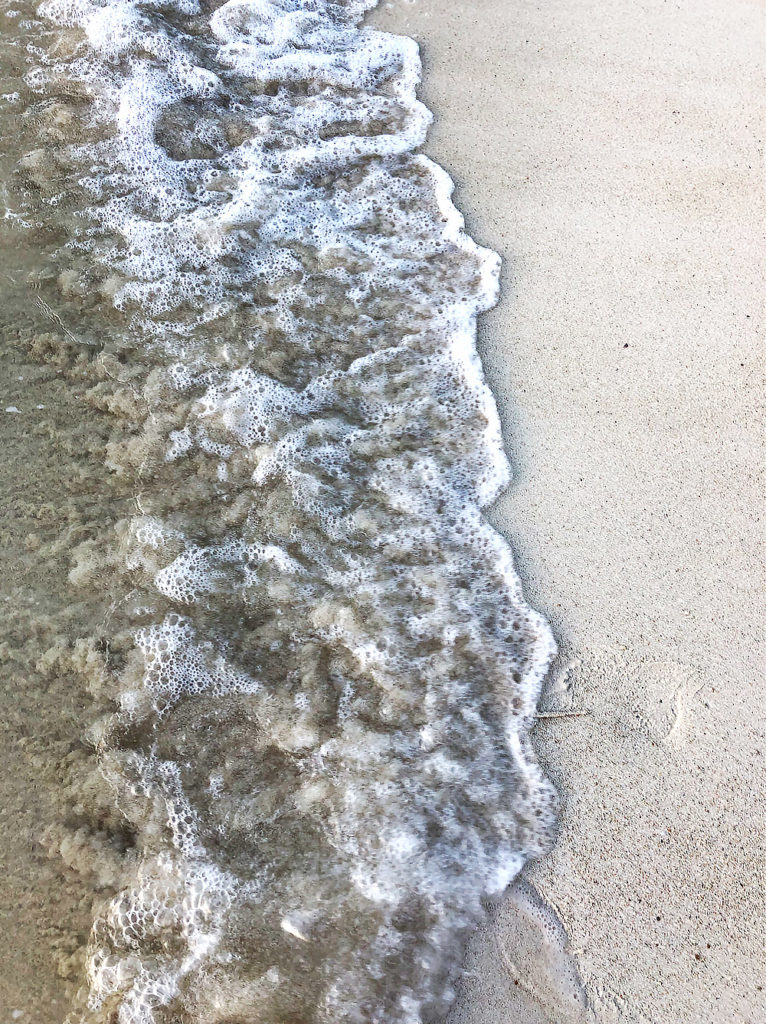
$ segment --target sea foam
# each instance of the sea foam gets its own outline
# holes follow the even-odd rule
[[[45,217],[68,217],[69,237],[59,250],[61,289],[114,307],[104,321],[130,355],[109,374],[125,387],[113,410],[134,424],[109,446],[109,468],[133,482],[135,513],[120,523],[102,558],[115,580],[111,595],[130,628],[130,651],[112,663],[115,711],[91,730],[103,770],[135,838],[122,886],[95,920],[87,955],[87,985],[70,1020],[129,1024],[417,1024],[442,1018],[452,1000],[466,938],[484,913],[482,899],[501,892],[549,837],[553,798],[534,761],[527,735],[553,646],[548,627],[523,599],[508,544],[481,515],[510,479],[497,412],[475,349],[476,317],[496,300],[499,258],[467,238],[447,174],[419,152],[432,117],[415,96],[421,68],[416,42],[359,26],[375,0],[230,0],[226,3],[48,0],[39,10],[45,46],[33,48],[24,85],[41,120],[56,124],[55,145],[22,161]]]

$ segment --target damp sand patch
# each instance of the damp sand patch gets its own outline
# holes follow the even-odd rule
[[[88,356],[76,371],[73,358],[29,296],[0,278],[2,314],[0,356],[0,390],[4,412],[0,412],[0,490],[4,496],[0,532],[4,563],[0,591],[4,619],[0,650],[0,741],[5,756],[0,795],[0,862],[4,878],[0,890],[0,916],[7,937],[0,958],[0,1005],[5,1012],[20,1011],[17,1019],[60,1024],[82,982],[85,947],[95,909],[114,892],[127,838],[121,818],[98,771],[94,751],[85,734],[99,706],[97,678],[91,673],[103,647],[103,598],[71,587],[72,550],[105,530],[124,499],[110,487],[103,463],[104,439],[111,431],[84,395],[95,382],[84,369],[91,363]],[[7,265],[19,269],[25,259],[6,234],[3,239]]]

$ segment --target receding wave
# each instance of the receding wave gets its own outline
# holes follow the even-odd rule
[[[17,28],[28,49],[20,91],[4,97],[41,141],[19,163],[15,218],[49,248],[61,302],[101,328],[100,379],[92,394],[115,418],[107,468],[132,495],[132,510],[109,533],[76,549],[72,583],[103,589],[107,641],[91,653],[107,705],[88,733],[125,824],[120,879],[95,921],[86,957],[86,981],[70,1020],[130,1024],[414,1024],[441,1019],[452,1001],[465,939],[483,914],[482,899],[500,891],[548,841],[553,801],[525,738],[553,646],[547,626],[523,599],[508,545],[480,513],[509,481],[497,413],[475,350],[476,316],[496,301],[498,257],[466,237],[447,174],[419,152],[431,115],[415,96],[421,68],[415,42],[359,26],[373,0],[232,0],[226,3],[50,0]]]

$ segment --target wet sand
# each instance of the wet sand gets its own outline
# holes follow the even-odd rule
[[[98,382],[105,377],[99,349],[77,323],[63,324],[41,296],[50,271],[37,246],[5,223],[0,234],[0,476],[3,504],[0,533],[3,556],[0,586],[4,625],[0,639],[0,743],[5,764],[0,780],[0,924],[5,938],[0,947],[0,1020],[61,1024],[82,981],[84,948],[97,905],[113,892],[124,845],[119,826],[110,834],[115,814],[110,793],[100,777],[86,732],[100,712],[97,676],[92,673],[110,602],[97,586],[74,587],[69,575],[77,556],[124,515],[130,501],[113,474],[105,473],[106,445],[115,430],[111,417],[98,407]]]
[[[500,252],[505,261],[501,304],[483,320],[481,355],[501,409],[516,480],[494,511],[494,520],[513,542],[529,599],[554,625],[561,651],[541,706],[581,715],[539,721],[536,747],[563,800],[555,850],[525,873],[563,920],[595,1020],[667,1023],[763,1021],[764,824],[762,586],[760,569],[762,493],[761,424],[763,250],[759,139],[763,10],[753,2],[616,3],[419,0],[385,5],[375,23],[417,37],[425,60],[423,99],[437,115],[427,149],[457,180],[456,201],[474,238]],[[454,1024],[563,1020],[519,950],[509,959],[516,917],[512,904],[476,939]]]
[[[32,362],[14,344],[14,326],[25,319],[17,290],[5,286],[0,361],[0,484],[4,498],[0,539],[3,551],[3,572],[0,587],[4,626],[0,646],[0,744],[4,756],[0,785],[0,926],[5,937],[0,950],[0,1020],[61,1024],[82,968],[80,952],[90,927],[93,903],[99,897],[83,862],[76,835],[81,824],[69,788],[78,765],[90,758],[82,736],[92,717],[92,700],[68,656],[71,639],[88,633],[100,612],[72,592],[67,580],[72,546],[99,527],[104,512],[101,462],[84,457],[94,434],[83,411],[81,398],[55,367]],[[59,856],[63,841],[66,858]]]

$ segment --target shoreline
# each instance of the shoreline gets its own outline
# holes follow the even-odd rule
[[[763,206],[758,183],[758,11],[753,3],[646,5],[532,4],[417,2],[387,4],[372,16],[376,27],[413,36],[423,47],[422,100],[436,113],[425,151],[456,179],[455,201],[473,238],[501,253],[503,269],[500,304],[479,320],[479,351],[500,412],[515,479],[490,516],[512,544],[527,598],[550,622],[560,647],[540,707],[587,714],[539,722],[532,736],[541,762],[563,799],[556,847],[523,872],[563,921],[589,1000],[588,1019],[673,1024],[734,1019],[754,1024],[766,1014],[766,999],[758,984],[764,863],[755,838],[766,822],[758,685],[765,659],[757,622],[764,609],[759,566],[761,474],[758,388],[763,361],[757,330],[764,256],[756,228]],[[450,1024],[497,1024],[518,1012],[512,976],[496,950],[512,933],[499,914],[473,941],[468,972]],[[523,1012],[532,1020],[549,1020],[540,986]]]

